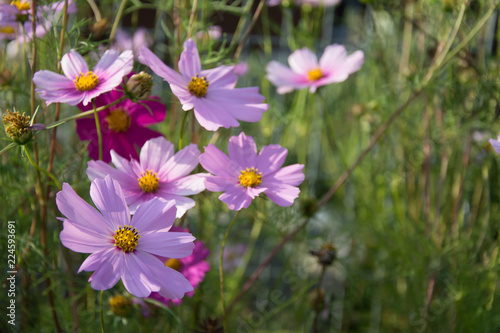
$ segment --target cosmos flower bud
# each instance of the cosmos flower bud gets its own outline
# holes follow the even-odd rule
[[[17,144],[23,145],[30,141],[33,135],[33,130],[42,130],[46,127],[42,124],[38,124],[30,125],[30,116],[26,116],[24,112],[22,115],[16,111],[12,113],[7,109],[7,113],[3,117],[3,122],[5,129],[6,134]]]
[[[130,99],[134,101],[141,100],[148,98],[151,94],[153,83],[152,76],[144,72],[140,72],[140,73],[132,75],[127,82],[126,87],[127,94],[129,95]]]
[[[320,264],[324,266],[330,266],[336,258],[337,254],[336,249],[332,244],[328,243],[322,246],[319,250],[310,250],[310,254],[317,257]]]

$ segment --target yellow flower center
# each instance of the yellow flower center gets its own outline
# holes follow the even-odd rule
[[[99,84],[99,80],[95,74],[91,71],[90,71],[85,74],[81,73],[75,78],[74,83],[76,88],[81,91],[87,91],[93,89]]]
[[[311,70],[308,72],[308,76],[309,80],[314,81],[315,81],[323,77],[323,75],[320,68],[316,68],[316,69]]]
[[[148,169],[144,172],[141,173],[141,177],[139,178],[138,179],[140,188],[145,192],[151,193],[152,192],[156,191],[159,185],[159,178],[157,177],[157,173],[152,171]]]
[[[16,6],[18,10],[22,11],[26,11],[30,9],[30,3],[27,1],[15,0],[11,2],[11,5],[15,5]]]
[[[4,27],[0,27],[0,33],[9,34],[13,34],[15,32],[15,28],[11,26],[2,26]]]
[[[196,77],[192,77],[190,82],[188,86],[188,90],[189,90],[191,94],[195,95],[197,97],[203,97],[206,95],[208,88],[209,84],[206,76],[201,78],[200,79],[199,74],[197,74]]]
[[[165,266],[169,267],[177,271],[181,271],[180,270],[182,266],[180,260],[174,258],[170,258],[169,260],[165,262]]]
[[[131,122],[131,118],[126,111],[125,111],[121,108],[120,108],[110,111],[110,113],[106,118],[108,124],[108,128],[112,130],[117,133],[123,132],[127,131],[130,126]]]
[[[258,169],[255,169],[253,166],[251,169],[247,168],[245,169],[247,170],[241,170],[241,175],[239,176],[240,184],[247,187],[253,187],[258,185],[262,182],[261,177],[262,172],[258,173]]]
[[[132,227],[125,225],[122,229],[121,225],[116,231],[113,237],[115,240],[115,246],[119,247],[125,252],[130,252],[134,251],[138,244],[138,241],[141,237],[135,227],[132,230]]]

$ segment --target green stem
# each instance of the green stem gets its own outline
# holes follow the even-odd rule
[[[103,306],[103,296],[104,290],[101,290],[100,297],[100,313],[101,331],[103,333],[105,333],[104,324]]]
[[[188,113],[188,111],[184,111],[184,115],[181,123],[181,127],[179,141],[179,148],[177,149],[181,150],[183,147],[183,139],[185,124]]]
[[[50,177],[54,182],[59,189],[63,189],[62,188],[56,177],[50,172],[40,167],[35,163],[30,155],[28,150],[26,146],[23,146],[24,150],[25,153],[30,163],[39,171],[44,173]]]
[[[123,14],[124,10],[126,6],[127,0],[122,0],[117,14],[114,21],[110,35],[109,40],[109,42],[113,41],[114,38],[120,21]]]
[[[92,100],[93,110],[96,126],[97,133],[98,139],[99,156],[99,160],[102,160],[103,156],[102,137],[101,129],[97,111],[95,103],[95,100]]]
[[[219,268],[220,278],[220,289],[222,306],[223,314],[223,320],[224,332],[228,332],[227,327],[226,307],[224,295],[224,286],[223,263],[223,255],[226,242],[229,234],[235,222],[241,211],[240,209],[235,215],[228,228],[225,234],[223,241],[221,245],[220,258]]]
[[[45,130],[47,130],[58,126],[69,121],[85,117],[94,114],[94,112],[100,112],[125,100],[127,98],[124,96],[107,105],[98,108],[94,111],[95,110],[90,110],[62,119],[47,126],[46,126]]]
[[[199,0],[194,0],[192,7],[191,13],[190,16],[188,31],[187,38],[191,37],[194,20],[195,15],[197,7],[198,1]]]

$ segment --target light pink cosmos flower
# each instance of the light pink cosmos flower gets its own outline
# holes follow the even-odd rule
[[[280,206],[290,206],[298,196],[300,191],[297,186],[301,184],[305,177],[303,171],[304,165],[296,164],[281,168],[289,151],[276,144],[272,144],[264,147],[257,156],[256,145],[252,137],[246,136],[243,132],[238,136],[234,136],[230,138],[228,146],[229,157],[212,144],[205,148],[205,152],[200,155],[200,164],[212,174],[205,179],[206,190],[217,192],[225,192],[219,196],[220,200],[226,203],[231,210],[238,210],[248,207],[253,199],[261,193],[265,193],[273,202]]]
[[[66,54],[62,57],[61,64],[64,75],[59,74],[46,70],[39,71],[34,75],[33,80],[37,87],[36,91],[40,93],[40,97],[46,100],[47,105],[56,102],[76,105],[81,102],[85,106],[94,98],[105,92],[109,91],[120,85],[123,77],[131,72],[133,64],[133,55],[131,51],[125,51],[119,55],[117,51],[113,50],[108,50],[98,62],[93,71],[90,71],[86,62],[82,56],[72,49],[70,53]]]
[[[204,190],[204,179],[206,174],[201,173],[189,175],[197,166],[200,152],[196,145],[192,144],[182,149],[174,155],[174,145],[163,137],[158,137],[147,141],[143,146],[140,152],[140,161],[134,160],[130,161],[119,156],[115,151],[111,149],[111,159],[114,167],[101,161],[89,161],[87,171],[89,179],[103,178],[109,175],[119,182],[123,190],[127,204],[133,214],[141,204],[156,197],[160,197],[166,200],[175,200],[177,209],[177,217],[181,217],[186,211],[195,205],[195,201],[184,196],[198,194]]]
[[[139,50],[143,47],[148,47],[153,44],[153,37],[149,34],[147,28],[139,27],[132,36],[127,31],[122,29],[118,29],[116,34],[115,39],[111,47],[112,48],[120,52],[128,50],[133,50],[134,55],[137,56]]]
[[[210,263],[206,260],[210,252],[201,241],[195,241],[195,247],[192,254],[189,256],[181,259],[169,258],[159,258],[164,262],[166,266],[174,269],[180,272],[184,276],[186,277],[195,290],[203,280],[210,267]],[[157,293],[152,293],[149,297],[163,303],[167,306],[170,306],[170,304],[179,305],[182,303],[182,299],[172,299],[166,298]],[[182,232],[187,232],[189,230],[178,227],[172,227],[171,231]],[[194,290],[186,294],[187,297],[194,297]]]
[[[176,209],[173,201],[168,202],[158,197],[144,204],[137,210],[132,219],[119,183],[108,176],[103,180],[98,178],[91,183],[90,194],[97,210],[81,199],[68,184],[64,183],[62,191],[57,194],[56,201],[58,208],[67,218],[61,218],[64,228],[60,234],[62,244],[73,251],[83,253],[92,253],[80,266],[79,271],[95,271],[88,280],[94,290],[106,290],[111,288],[121,279],[126,289],[133,295],[139,297],[148,297],[153,291],[169,298],[182,298],[185,293],[193,290],[192,286],[182,274],[166,266],[155,256],[165,256],[173,258],[183,258],[192,254],[195,239],[190,233],[169,231],[175,219]]]
[[[239,126],[238,120],[250,122],[257,122],[262,118],[262,114],[270,107],[263,103],[264,97],[258,93],[258,87],[235,88],[237,77],[232,66],[222,66],[207,70],[202,70],[200,59],[197,48],[192,39],[188,39],[184,44],[184,48],[178,66],[181,74],[168,67],[155,55],[148,48],[141,48],[139,55],[139,61],[148,66],[158,75],[170,84],[171,90],[179,99],[185,112],[193,108],[195,116],[200,125],[209,131],[215,131],[220,127],[226,128]]]
[[[288,93],[296,89],[300,89],[308,87],[310,92],[314,93],[318,87],[329,84],[341,82],[346,80],[350,74],[360,69],[364,61],[364,56],[363,52],[359,50],[348,56],[344,45],[334,44],[326,47],[324,52],[318,63],[317,57],[313,52],[307,48],[303,48],[292,53],[288,58],[289,68],[276,61],[271,61],[266,68],[268,80],[278,87],[276,91],[280,94]]]

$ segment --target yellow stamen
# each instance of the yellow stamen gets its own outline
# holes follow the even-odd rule
[[[121,225],[116,231],[113,237],[115,240],[115,246],[119,247],[125,252],[130,252],[134,251],[138,244],[138,241],[141,237],[135,227],[132,230],[132,227],[125,225],[122,229]]]
[[[112,130],[117,133],[123,132],[127,131],[130,126],[131,122],[131,118],[126,111],[125,111],[121,108],[120,108],[110,111],[110,113],[106,118],[108,124],[108,128]]]
[[[85,74],[81,73],[75,78],[74,83],[76,88],[81,91],[87,91],[93,89],[99,84],[99,80],[95,74],[91,71],[90,71]]]
[[[314,81],[315,81],[323,77],[323,75],[320,68],[316,68],[316,69],[311,70],[308,72],[308,76],[309,80]]]
[[[201,78],[200,79],[199,74],[197,74],[196,77],[192,77],[190,82],[188,86],[188,90],[189,90],[191,94],[195,95],[197,97],[203,97],[206,95],[208,88],[209,84],[206,76]]]
[[[181,271],[180,270],[182,266],[182,262],[181,264],[180,260],[174,258],[170,258],[169,260],[165,262],[165,266],[169,267],[177,271]]]
[[[11,2],[11,5],[15,5],[16,6],[18,10],[22,11],[26,11],[30,9],[30,3],[27,1],[15,0]]]
[[[241,170],[241,175],[239,176],[240,184],[247,187],[253,187],[258,185],[262,182],[261,177],[262,173],[260,172],[259,174],[258,170],[253,167],[251,169],[247,168],[245,169],[247,170]]]
[[[13,34],[15,32],[15,28],[11,26],[2,26],[4,27],[0,27],[0,33],[9,34]]]
[[[144,172],[141,173],[141,177],[139,178],[138,179],[140,188],[145,192],[151,193],[152,192],[156,191],[159,185],[159,178],[157,177],[157,173],[152,171],[148,169]]]

